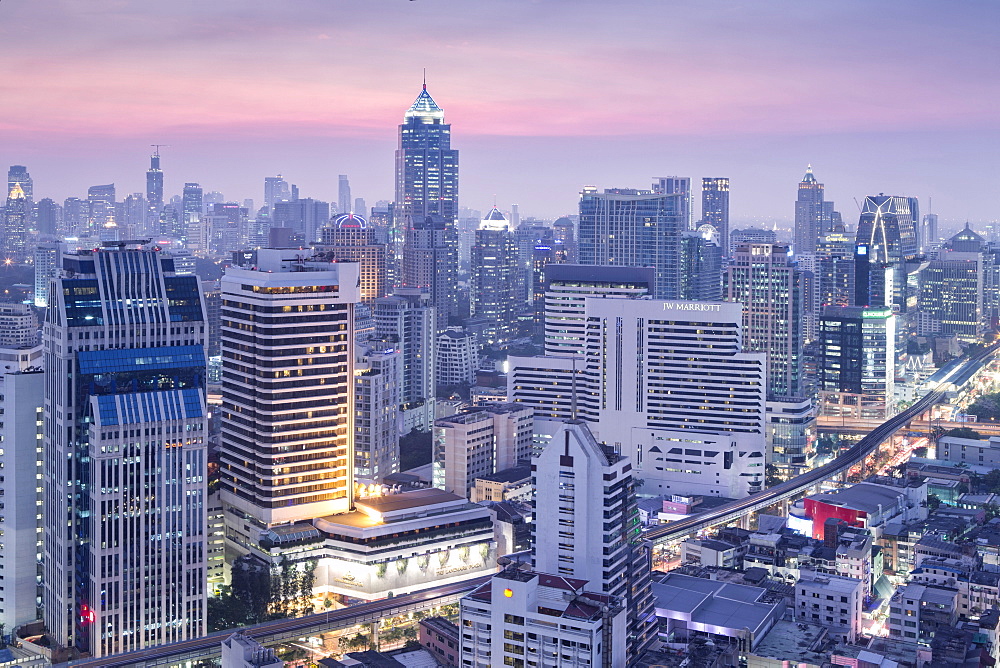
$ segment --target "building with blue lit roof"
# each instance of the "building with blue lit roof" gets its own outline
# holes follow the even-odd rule
[[[44,620],[53,642],[97,657],[198,637],[206,633],[206,529],[207,417],[205,393],[207,328],[201,288],[197,276],[176,276],[172,258],[155,251],[130,248],[126,242],[114,248],[64,254],[61,273],[50,283],[50,301],[44,332],[46,374],[44,476],[45,499]]]

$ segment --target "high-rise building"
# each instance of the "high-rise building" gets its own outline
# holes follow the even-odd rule
[[[580,219],[578,231],[580,264],[591,265],[634,266],[651,266],[656,268],[657,279],[654,296],[661,299],[679,299],[681,292],[681,257],[682,235],[685,230],[686,198],[683,193],[671,194],[662,191],[654,183],[654,190],[608,189],[599,194],[596,188],[588,187],[583,190],[580,201]]]
[[[63,219],[66,232],[72,235],[79,235],[83,233],[87,224],[89,209],[87,202],[80,198],[74,197],[70,197],[64,200],[63,211]]]
[[[8,181],[7,194],[13,191],[15,184],[19,186],[21,191],[24,195],[25,200],[26,220],[26,229],[35,229],[35,202],[33,194],[33,181],[26,167],[21,165],[12,165],[8,171]]]
[[[626,639],[628,620],[624,601],[602,593],[596,585],[579,579],[568,579],[553,574],[525,571],[513,563],[460,601],[460,623],[459,648],[463,666],[523,665],[556,666],[563,668],[584,668],[594,666],[605,668],[624,668],[630,655]]]
[[[619,298],[633,299],[651,295],[655,282],[655,270],[651,267],[594,267],[582,265],[551,265],[545,269],[544,320],[544,348],[546,356],[581,356],[585,354],[586,336],[586,297]]]
[[[386,296],[388,287],[387,255],[386,244],[377,241],[377,231],[361,214],[340,214],[333,219],[330,224],[320,230],[320,246],[331,259],[342,262],[356,262],[360,265],[361,301],[370,304],[376,299]]]
[[[400,351],[402,358],[399,382],[401,409],[403,413],[403,433],[409,432],[412,427],[429,431],[434,421],[436,349],[436,314],[428,294],[416,289],[398,288],[393,295],[375,300],[374,313],[377,339]]]
[[[269,215],[272,213],[274,204],[278,202],[290,201],[292,198],[288,182],[279,174],[275,177],[265,177],[264,182],[264,205]]]
[[[538,420],[535,429],[541,450],[532,461],[536,508],[545,510],[536,514],[533,524],[533,570],[591,582],[590,586],[624,601],[628,615],[627,656],[639,657],[654,638],[656,623],[650,584],[649,558],[643,545],[636,501],[636,482],[631,463],[614,448],[597,442],[584,421]]]
[[[798,187],[798,195],[795,204],[794,231],[794,251],[796,256],[814,253],[819,237],[834,230],[840,220],[840,214],[834,211],[834,203],[825,201],[824,184],[817,181],[810,165]]]
[[[205,392],[205,317],[197,276],[174,276],[172,260],[153,250],[85,250],[63,256],[64,276],[54,280],[44,333],[46,379],[45,398],[45,578],[44,617],[49,636],[57,646],[75,647],[96,657],[195,638],[206,634],[206,538],[207,416]]]
[[[475,485],[476,478],[512,468],[530,457],[532,452],[533,412],[530,408],[513,404],[495,404],[437,420],[434,425],[432,474],[433,486],[468,498]]]
[[[515,294],[517,267],[517,259],[514,238],[502,213],[495,206],[481,223],[475,234],[475,241],[471,254],[471,268],[472,272],[470,291],[471,317],[485,319],[485,325],[480,343],[488,345],[502,345],[513,339],[516,331],[516,317],[519,310]]]
[[[146,230],[145,225],[148,209],[147,203],[142,193],[132,193],[126,197],[121,206],[122,213],[120,223],[123,238],[128,239],[137,239],[142,237]]]
[[[682,219],[686,230],[695,230],[692,212],[693,196],[690,177],[669,176],[671,177],[656,177],[653,186],[653,191],[658,194],[679,196],[677,203],[678,213]]]
[[[297,198],[291,201],[275,203],[273,207],[271,227],[278,227],[289,228],[302,235],[307,245],[319,240],[321,228],[328,224],[330,217],[330,207],[329,203],[308,198]]]
[[[401,355],[398,350],[377,351],[369,348],[359,347],[355,369],[355,387],[354,476],[359,481],[383,482],[384,477],[399,472],[399,435],[398,431],[399,399],[399,384]]]
[[[116,195],[115,184],[110,184],[93,186],[88,189],[88,224],[90,233],[96,235],[104,234],[106,230],[112,230],[118,226],[115,217],[115,211]]]
[[[368,216],[367,206],[364,198],[356,197],[358,198],[354,198],[354,203],[353,212]]]
[[[198,183],[184,183],[182,194],[182,212],[183,218],[181,225],[183,234],[182,238],[194,249],[207,250],[208,246],[207,230],[202,220],[202,216],[204,212],[203,189]]]
[[[26,259],[29,218],[29,202],[19,182],[15,182],[8,193],[4,214],[3,241],[4,260],[16,263],[22,262]]]
[[[450,125],[444,122],[444,112],[427,92],[425,84],[420,94],[404,115],[404,121],[399,127],[399,142],[396,154],[396,214],[399,220],[398,228],[405,230],[401,283],[404,287],[419,288],[429,293],[436,309],[438,327],[445,328],[456,309],[458,249],[456,225],[458,206],[458,152],[450,146]]]
[[[920,273],[918,307],[921,313],[921,321],[929,320],[932,326],[927,333],[942,333],[948,335],[955,335],[961,340],[973,343],[980,341],[985,328],[984,307],[986,272],[985,240],[966,224],[965,228],[945,242],[935,258]]]
[[[3,599],[0,603],[0,624],[12,629],[37,619],[39,615],[38,597],[40,593],[39,564],[43,563],[42,483],[43,447],[44,376],[42,372],[42,347],[38,339],[38,322],[30,305],[14,303],[0,305],[0,408],[4,417],[0,425],[0,464],[3,470],[0,485],[4,499],[3,510],[4,543],[0,555],[0,568],[3,574]]]
[[[515,278],[515,296],[519,307],[525,307],[533,304],[533,296],[545,287],[537,283],[537,275],[534,269],[534,249],[540,246],[552,246],[555,242],[553,230],[533,219],[525,221],[514,230],[517,259],[517,270]]]
[[[342,174],[338,176],[338,206],[337,213],[342,214],[357,213],[364,214],[366,211],[354,211],[352,207],[351,188],[349,182],[348,176]]]
[[[868,308],[856,307],[827,307],[820,322],[820,339],[821,357],[818,366],[821,411],[822,415],[863,419],[884,420],[895,414],[895,402],[894,398],[896,317],[889,307]]]
[[[928,213],[923,216],[918,236],[920,243],[920,250],[923,254],[929,251],[939,243],[938,232],[938,215],[933,213]]]
[[[682,235],[681,244],[680,299],[699,301],[717,301],[723,298],[723,251],[717,243],[700,231],[685,231]]]
[[[150,158],[150,167],[146,173],[146,193],[145,197],[148,208],[148,214],[146,220],[146,228],[155,230],[159,225],[161,213],[164,205],[164,177],[160,163],[159,146],[155,146],[154,151]]]
[[[711,225],[716,229],[724,257],[728,257],[730,253],[729,243],[730,239],[729,218],[729,179],[718,177],[704,177],[702,187],[702,223]]]
[[[59,242],[43,241],[37,245],[34,254],[34,305],[43,309],[48,306],[50,281],[56,276],[61,265],[61,258],[66,249],[64,244]]]
[[[740,498],[761,489],[764,481],[766,355],[744,352],[741,343],[742,308],[739,304],[585,297],[582,355],[509,358],[508,397],[536,409],[536,415],[587,420],[598,440],[620,449],[631,461],[644,494],[694,494]]]
[[[793,264],[788,246],[768,244],[747,244],[734,249],[733,260],[727,270],[727,301],[740,303],[743,309],[743,350],[766,353],[768,368],[767,392],[769,397],[799,397],[802,389],[803,305],[802,275]]]
[[[249,235],[248,211],[235,202],[213,203],[208,214],[204,216],[203,223],[209,235],[209,250],[221,254],[227,254],[243,248]]]
[[[220,453],[222,499],[226,515],[227,537],[238,551],[246,552],[257,547],[265,533],[275,526],[351,510],[355,459],[352,450],[354,426],[354,306],[359,297],[357,264],[305,260],[298,252],[259,248],[254,268],[229,268],[220,283],[223,295],[222,326],[223,387],[222,430]]]
[[[894,307],[901,313],[906,313],[908,306],[908,293],[907,278],[909,271],[918,268],[913,262],[918,253],[917,226],[919,220],[916,198],[879,195],[865,197],[857,231],[854,257],[855,271],[855,306]]]
[[[36,203],[35,210],[35,215],[36,227],[41,235],[57,235],[63,233],[63,208],[50,198],[43,198]]]
[[[474,384],[479,363],[479,346],[475,334],[460,327],[449,327],[437,335],[436,349],[435,376],[437,385],[448,387]]]
[[[744,229],[735,229],[730,232],[730,247],[735,248],[741,245],[751,243],[766,243],[773,244],[777,243],[777,233],[773,230],[769,230],[753,227],[749,227]]]

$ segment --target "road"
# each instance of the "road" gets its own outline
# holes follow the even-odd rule
[[[808,490],[820,482],[831,479],[860,462],[897,431],[939,402],[950,386],[950,381],[976,365],[980,365],[995,354],[1000,344],[995,344],[972,355],[914,404],[894,417],[876,426],[864,437],[847,451],[826,464],[746,498],[734,501],[697,515],[662,526],[647,530],[644,534],[644,539],[656,545],[676,541],[701,530],[736,520],[751,512],[763,509]]]
[[[399,596],[351,606],[337,610],[295,618],[277,620],[243,628],[216,632],[200,638],[96,659],[83,659],[60,665],[75,668],[116,668],[138,666],[163,666],[175,661],[202,659],[220,656],[220,643],[237,631],[266,643],[285,637],[298,637],[351,626],[408,612],[407,608],[428,607],[434,603],[445,604],[487,582],[490,575],[456,583],[435,587]]]

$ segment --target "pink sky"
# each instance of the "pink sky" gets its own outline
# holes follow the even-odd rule
[[[429,88],[453,124],[453,144],[462,151],[462,205],[478,208],[517,201],[526,215],[553,216],[572,210],[581,185],[646,187],[652,175],[729,176],[733,179],[733,216],[791,216],[790,200],[806,163],[812,162],[835,200],[847,201],[880,191],[932,196],[942,217],[996,219],[996,198],[1000,51],[992,32],[1000,22],[1000,6],[986,0],[945,3],[914,0],[798,2],[791,0],[722,1],[396,0],[170,0],[34,0],[0,3],[0,54],[3,62],[0,164],[28,164],[40,196],[80,195],[93,183],[115,181],[123,193],[142,189],[149,143],[163,143],[167,190],[173,195],[188,180],[236,199],[261,197],[263,177],[280,172],[300,185],[303,195],[331,199],[338,173],[349,173],[356,194],[369,200],[390,198],[395,127],[419,88],[421,67],[428,68]]]

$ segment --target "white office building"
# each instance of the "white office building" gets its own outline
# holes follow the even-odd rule
[[[533,412],[530,408],[513,404],[499,404],[480,408],[437,420],[435,424],[433,446],[433,483],[435,487],[463,496],[469,497],[479,477],[512,468],[520,461],[529,459],[532,449]]]
[[[399,350],[402,357],[400,368],[399,387],[402,418],[402,433],[408,433],[412,427],[425,431],[432,427],[435,416],[435,384],[437,319],[435,309],[430,300],[430,295],[418,288],[397,288],[393,295],[375,300],[374,310],[375,324],[375,338],[390,347]]]
[[[644,481],[640,493],[647,495],[680,494],[741,498],[763,488],[766,461],[765,416],[766,354],[744,352],[741,345],[742,306],[737,303],[675,301],[589,297],[584,300],[587,324],[584,356],[511,357],[507,391],[512,400],[533,407],[537,415],[587,420],[597,439],[617,448],[631,460],[636,478]]]
[[[355,419],[354,442],[355,478],[362,481],[381,482],[384,477],[399,471],[399,380],[401,356],[397,350],[376,351],[362,347],[357,358],[355,369]]]
[[[0,544],[0,572],[3,588],[0,597],[0,623],[8,630],[37,619],[39,611],[39,567],[42,562],[43,448],[44,375],[42,371],[42,346],[37,343],[37,329],[33,315],[22,334],[32,342],[22,346],[0,345],[0,469],[0,494],[2,498],[0,518],[3,540]]]
[[[535,483],[535,507],[544,511],[537,512],[532,526],[534,570],[589,582],[591,587],[620,599],[628,610],[628,644],[630,652],[638,656],[651,640],[652,599],[650,594],[648,557],[642,544],[632,464],[611,447],[597,443],[584,421],[537,420],[535,431],[539,452],[533,460]]]
[[[459,327],[449,327],[437,337],[436,381],[438,385],[444,386],[471,385],[476,382],[476,372],[479,362],[476,335]]]

